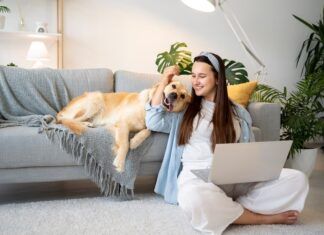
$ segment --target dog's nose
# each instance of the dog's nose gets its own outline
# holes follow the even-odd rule
[[[172,100],[176,100],[177,98],[177,93],[173,92],[169,94],[168,98]]]

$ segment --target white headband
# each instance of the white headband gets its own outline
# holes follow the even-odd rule
[[[200,56],[204,56],[207,57],[217,72],[219,73],[220,67],[219,63],[216,57],[212,54],[208,52],[202,52],[198,55]]]

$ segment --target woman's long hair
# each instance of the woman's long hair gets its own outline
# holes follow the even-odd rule
[[[236,137],[233,122],[233,103],[229,100],[227,91],[227,87],[225,73],[225,67],[223,62],[221,58],[215,54],[211,54],[218,60],[219,64],[219,74],[215,69],[212,64],[206,56],[198,56],[194,58],[194,62],[203,62],[209,64],[211,67],[215,78],[217,82],[216,87],[216,94],[214,100],[215,108],[211,122],[213,125],[213,130],[210,138],[211,142],[211,148],[213,152],[217,143],[231,143],[235,142]],[[201,117],[202,97],[196,95],[194,90],[192,87],[192,99],[184,115],[180,128],[179,145],[187,144],[192,134],[194,117],[198,114],[198,121]]]

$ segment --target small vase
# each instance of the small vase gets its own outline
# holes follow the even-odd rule
[[[309,177],[310,177],[313,170],[314,169],[318,153],[319,148],[315,148],[313,149],[302,149],[300,153],[295,154],[293,158],[291,157],[288,158],[285,164],[285,167],[299,170],[303,172]]]

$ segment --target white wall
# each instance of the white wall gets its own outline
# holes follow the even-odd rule
[[[188,8],[179,0],[165,0],[161,1],[145,0],[96,0],[92,1],[80,0],[64,0],[64,68],[73,68],[106,67],[115,70],[122,69],[140,72],[157,73],[155,64],[156,54],[169,49],[171,44],[178,41],[186,42],[195,56],[201,51],[213,51],[225,58],[234,59],[245,63],[251,75],[256,69],[246,56],[224,19],[219,9],[212,13],[202,13]],[[301,66],[296,69],[295,60],[302,43],[308,36],[310,31],[291,16],[295,14],[311,22],[318,22],[323,6],[323,0],[271,0],[227,0],[226,6],[232,8],[249,36],[260,57],[267,66],[268,75],[263,82],[279,88],[286,86],[291,89],[300,78]],[[55,32],[56,26],[56,0],[19,0],[26,25],[24,30],[35,31],[35,21],[45,21],[49,23],[49,32]],[[13,62],[22,67],[29,67],[33,64],[25,58],[31,39],[21,38],[11,39],[5,38],[0,35],[0,64]],[[2,1],[11,7],[12,13],[8,15],[6,30],[18,31],[19,16],[16,1],[10,0]],[[56,44],[52,41],[46,41],[52,59],[46,64],[51,67],[56,67]]]
[[[8,31],[12,32],[21,31],[35,32],[36,28],[36,22],[39,21],[48,23],[48,33],[56,33],[56,0],[3,0],[0,4],[8,6],[11,10],[10,14],[6,14],[6,23],[3,31]],[[8,34],[2,34],[0,29],[0,64],[5,65],[12,62],[18,65],[19,67],[30,68],[34,62],[26,60],[26,56],[30,43],[34,40],[40,40],[36,38],[17,36],[8,36]],[[41,39],[45,44],[49,52],[49,60],[43,63],[48,67],[57,68],[57,44],[55,40]],[[19,29],[20,16],[24,17],[25,26],[23,29]],[[19,7],[20,5],[20,13],[19,11]]]
[[[64,68],[97,67],[107,67],[113,70],[123,69],[141,72],[149,72],[156,73],[155,59],[158,53],[169,49],[171,44],[178,41],[186,42],[194,56],[202,50],[216,52],[223,57],[237,60],[244,63],[252,74],[254,67],[247,58],[230,30],[219,9],[212,13],[202,13],[188,8],[179,0],[165,0],[161,1],[143,0],[98,0],[89,2],[85,0],[64,0]],[[323,0],[271,0],[229,0],[224,4],[232,8],[249,36],[259,55],[267,66],[268,76],[264,82],[278,88],[286,86],[291,89],[300,78],[301,68],[296,69],[295,60],[304,39],[308,37],[310,31],[291,16],[295,14],[311,22],[315,22],[319,20],[323,5]]]

